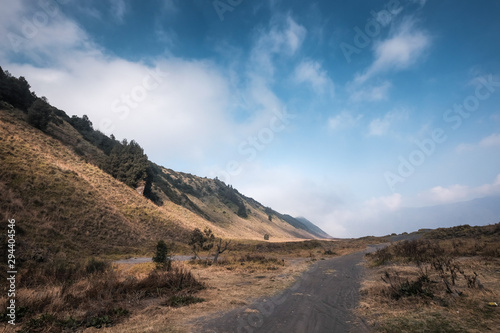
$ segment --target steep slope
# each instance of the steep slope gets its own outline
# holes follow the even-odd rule
[[[184,240],[189,231],[183,218],[177,217],[185,214],[196,220],[196,215],[181,209],[173,214],[167,209],[161,210],[147,199],[137,194],[134,190],[105,173],[95,166],[86,162],[57,140],[26,124],[23,120],[24,114],[15,110],[6,111],[2,110],[0,114],[0,190],[2,194],[0,202],[0,213],[3,220],[15,218],[19,233],[20,249],[30,257],[43,257],[49,252],[57,252],[63,249],[68,254],[127,253],[144,249],[158,239]]]
[[[24,78],[15,78],[0,68],[0,189],[2,193],[0,200],[1,216],[5,219],[16,218],[25,250],[33,257],[44,256],[41,252],[65,250],[75,254],[124,253],[144,251],[160,238],[185,242],[193,228],[211,228],[217,236],[230,238],[263,239],[266,234],[273,240],[325,237],[318,230],[287,215],[283,215],[243,195],[233,188],[216,179],[203,178],[171,170],[150,162],[138,143],[117,140],[94,129],[88,117],[68,116],[65,112],[50,105],[46,98],[38,98]]]
[[[192,188],[178,194],[181,199],[192,202],[193,207],[198,207],[199,215],[165,197],[160,207],[132,188],[117,180],[74,152],[75,148],[64,144],[56,138],[30,126],[25,121],[26,115],[17,109],[0,110],[0,190],[2,194],[0,201],[0,213],[3,220],[15,218],[19,229],[21,246],[27,258],[37,258],[41,260],[50,254],[64,250],[67,255],[85,255],[142,252],[147,251],[159,239],[175,240],[185,242],[191,229],[209,227],[216,235],[229,238],[263,239],[264,234],[270,234],[273,239],[314,238],[308,232],[295,228],[281,219],[270,221],[262,205],[241,200],[247,213],[247,217],[239,217],[237,206],[223,192],[233,193],[231,188],[216,180],[212,180],[179,173],[166,169],[160,169],[167,179],[190,179],[189,183]],[[78,140],[81,149],[87,152],[93,149],[67,121],[58,124],[50,123],[46,132]],[[201,196],[196,193],[204,191],[213,195]]]
[[[302,223],[307,229],[307,230],[316,236],[322,238],[331,238],[331,236],[329,235],[317,226],[307,219],[303,217],[296,217],[295,219]]]
[[[243,233],[254,239],[256,231],[262,237],[266,234],[270,235],[271,239],[276,238],[296,237],[301,238],[325,238],[330,237],[311,223],[308,225],[304,224],[290,216],[281,214],[240,193],[235,189],[219,180],[198,177],[193,175],[175,171],[154,165],[153,170],[153,177],[150,196],[157,204],[161,205],[165,202],[171,201],[177,204],[181,205],[229,232],[234,233]]]

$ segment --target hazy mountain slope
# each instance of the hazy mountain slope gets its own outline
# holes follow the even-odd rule
[[[319,237],[326,238],[331,238],[331,236],[329,235],[317,226],[307,219],[303,217],[296,217],[295,219],[302,223],[310,232]]]
[[[229,233],[249,238],[258,238],[262,239],[264,234],[269,234],[271,239],[296,237],[301,238],[313,238],[318,237],[304,226],[298,226],[293,224],[281,214],[267,208],[255,200],[244,196],[235,189],[225,184],[219,180],[199,177],[189,174],[175,171],[154,165],[154,175],[151,187],[152,196],[159,205],[164,204],[169,201],[183,206],[211,222]],[[270,210],[272,217],[268,218]]]

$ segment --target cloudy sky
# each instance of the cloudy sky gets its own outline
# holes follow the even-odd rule
[[[172,169],[220,179],[278,211],[308,218],[332,235],[342,237],[384,234],[452,224],[444,215],[439,223],[412,217],[410,226],[402,213],[409,207],[422,207],[453,203],[500,194],[500,1],[471,1],[443,0],[333,1],[165,0],[161,1],[103,0],[86,1],[66,0],[15,1],[0,0],[0,65],[16,76],[25,76],[35,92],[69,114],[88,115],[97,129],[120,138],[134,139],[142,145],[151,160]]]

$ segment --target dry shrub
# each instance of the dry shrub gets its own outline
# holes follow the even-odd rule
[[[364,287],[359,314],[372,324],[377,332],[476,332],[493,331],[500,325],[500,321],[495,307],[491,307],[487,303],[498,299],[498,256],[500,252],[499,224],[493,226],[479,227],[460,226],[450,230],[440,229],[428,239],[399,242],[368,256],[373,271],[369,273],[370,278],[363,282]]]
[[[431,290],[430,285],[430,280],[427,274],[422,272],[417,279],[411,281],[407,278],[402,278],[397,272],[392,274],[386,271],[382,279],[385,283],[390,285],[389,289],[390,291],[388,294],[393,298],[397,300],[403,297],[417,296],[424,297],[432,297],[434,296]]]
[[[249,262],[253,262],[263,264],[272,264],[283,265],[283,261],[279,259],[271,257],[267,257],[263,255],[251,254],[247,254],[245,255],[240,257],[239,262],[242,263]]]
[[[16,321],[22,320],[25,332],[61,332],[65,330],[81,327],[95,327],[112,326],[130,313],[129,306],[140,306],[142,300],[155,298],[166,299],[160,304],[175,306],[181,306],[201,301],[191,295],[206,287],[202,283],[198,282],[189,270],[180,265],[174,265],[170,271],[154,270],[140,279],[133,276],[125,276],[112,268],[110,264],[93,258],[86,264],[69,264],[65,266],[59,263],[53,266],[47,264],[38,268],[30,267],[20,276],[22,282],[17,293],[17,302],[26,314],[24,319],[18,317]],[[6,313],[5,306],[1,311]],[[0,318],[4,319],[3,314]]]

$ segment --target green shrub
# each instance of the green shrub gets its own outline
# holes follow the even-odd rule
[[[172,260],[171,256],[172,246],[169,247],[163,240],[160,240],[157,244],[156,248],[156,252],[152,259],[155,264],[157,269],[163,269],[170,270],[171,268],[171,264]]]

